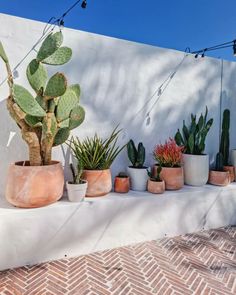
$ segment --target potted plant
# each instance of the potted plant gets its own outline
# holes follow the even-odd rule
[[[229,152],[230,140],[229,136],[230,120],[230,111],[229,109],[225,109],[223,113],[222,129],[221,133],[220,146],[220,153],[222,154],[223,158],[223,170],[225,171],[229,171],[231,181],[232,183],[235,179],[235,175],[234,166],[230,165],[229,162]]]
[[[213,123],[213,119],[212,118],[207,121],[208,110],[206,106],[205,116],[201,114],[197,122],[196,115],[191,114],[191,123],[189,127],[185,126],[185,121],[183,121],[182,135],[179,128],[175,136],[176,143],[180,146],[184,146],[183,162],[184,172],[184,178],[185,184],[195,186],[201,186],[207,183],[209,174],[209,155],[205,154],[204,155],[206,137]]]
[[[81,141],[78,137],[74,138],[74,137],[69,141],[69,145],[74,155],[81,163],[84,169],[82,174],[82,178],[88,182],[86,197],[96,197],[103,196],[107,194],[111,191],[112,187],[112,181],[110,167],[117,156],[122,150],[126,145],[120,147],[116,145],[118,138],[118,136],[121,130],[117,130],[117,126],[108,138],[104,139],[100,138],[96,133],[93,138],[88,138],[88,137]]]
[[[77,173],[72,163],[70,165],[71,170],[73,179],[73,181],[69,182],[68,180],[66,183],[68,198],[71,202],[79,202],[83,200],[86,194],[87,187],[88,185],[87,181],[82,179],[81,176],[83,172],[83,168],[80,162],[78,161],[77,169]]]
[[[147,173],[149,177],[147,185],[147,188],[148,192],[155,194],[160,194],[164,193],[165,189],[165,183],[163,179],[162,181],[160,174],[162,170],[162,167],[160,166],[158,166],[156,170],[156,176],[155,174],[151,172],[147,169]]]
[[[120,172],[115,178],[114,183],[114,191],[118,193],[125,193],[129,192],[130,186],[130,180],[129,176],[125,173],[124,172]]]
[[[132,139],[128,142],[127,147],[128,157],[132,165],[127,168],[128,175],[130,176],[131,184],[131,190],[140,191],[146,191],[147,187],[147,183],[148,177],[146,170],[147,168],[148,167],[144,166],[145,158],[145,148],[141,142],[138,144],[138,148],[136,148],[133,140]]]
[[[37,207],[46,205],[54,202],[61,198],[63,192],[64,180],[63,170],[61,163],[51,159],[52,148],[65,142],[69,136],[70,130],[77,127],[83,122],[85,115],[84,109],[79,105],[80,89],[79,84],[68,85],[67,80],[64,74],[58,72],[48,79],[48,75],[44,64],[51,65],[61,65],[66,63],[70,60],[72,53],[70,48],[61,46],[63,41],[63,37],[61,32],[50,33],[43,42],[37,53],[37,57],[29,63],[26,73],[28,81],[35,93],[33,96],[26,88],[14,83],[10,65],[2,44],[0,44],[0,56],[5,63],[8,75],[8,81],[10,93],[7,99],[7,107],[12,118],[15,120],[21,131],[22,137],[28,145],[29,151],[29,160],[17,162],[10,165],[8,173],[6,188],[6,199],[12,204],[19,207]]]
[[[153,156],[157,163],[153,168],[155,177],[160,166],[162,167],[161,174],[160,173],[161,178],[165,181],[165,188],[168,190],[177,190],[182,188],[184,184],[184,180],[182,162],[182,155],[183,147],[177,145],[174,139],[170,138],[165,144],[160,144],[156,146],[153,152]]]
[[[224,171],[223,160],[224,162],[223,156],[219,151],[216,156],[216,160],[215,169],[213,170],[211,170],[210,169],[208,182],[213,185],[221,186],[225,186],[229,184],[231,181],[230,176],[230,172],[228,171]]]

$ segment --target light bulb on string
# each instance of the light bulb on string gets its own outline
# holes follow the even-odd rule
[[[234,42],[233,45],[233,54],[236,58],[236,40],[232,41]]]
[[[85,0],[84,0],[81,5],[82,8],[85,9],[87,5],[87,1]]]

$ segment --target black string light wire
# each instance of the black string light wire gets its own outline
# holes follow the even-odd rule
[[[30,54],[32,51],[36,51],[36,47],[49,35],[54,31],[55,27],[59,26],[59,28],[63,27],[64,25],[64,20],[65,18],[69,13],[73,9],[81,2],[81,0],[77,0],[74,4],[69,7],[59,18],[53,17],[51,17],[45,26],[43,30],[42,34],[32,47],[18,63],[13,69],[13,78],[17,78],[19,76],[17,70],[17,69],[24,61]],[[81,8],[85,9],[87,5],[87,1],[85,0],[83,0],[81,6]],[[0,87],[7,81],[7,77],[0,83]]]
[[[222,49],[226,48],[230,48],[230,46],[233,50],[233,54],[236,58],[236,39],[234,39],[234,40],[220,44],[210,47],[201,49],[190,53],[195,54],[195,58],[198,58],[199,56],[204,57],[206,52]]]

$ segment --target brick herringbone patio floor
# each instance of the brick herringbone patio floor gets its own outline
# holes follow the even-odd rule
[[[66,259],[38,265],[0,272],[0,295],[12,295],[67,295],[110,295],[127,295],[180,294],[217,294],[221,295],[236,294],[236,227],[230,227],[196,233],[173,238],[166,238],[161,240],[142,243],[130,246],[95,253],[71,259]]]

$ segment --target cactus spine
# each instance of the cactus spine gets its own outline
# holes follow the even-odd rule
[[[132,139],[128,142],[127,147],[128,157],[130,161],[131,162],[133,167],[138,168],[142,168],[144,167],[145,157],[145,149],[142,143],[141,142],[138,144],[138,148],[136,148],[134,143]]]
[[[179,129],[178,130],[175,136],[175,140],[178,145],[180,146],[184,146],[185,148],[184,152],[188,154],[200,155],[204,153],[205,147],[205,143],[206,137],[213,123],[213,119],[212,118],[207,121],[208,110],[206,106],[206,110],[204,115],[204,117],[202,113],[197,122],[197,120],[196,115],[191,114],[191,123],[189,129],[186,125],[184,120],[183,122],[182,135]]]
[[[222,154],[223,158],[223,165],[227,166],[228,164],[229,166],[229,149],[230,141],[229,137],[230,119],[230,111],[229,109],[225,109],[223,113],[222,129],[220,143],[220,153]]]
[[[63,143],[68,139],[71,129],[75,128],[81,124],[85,117],[85,110],[79,105],[80,93],[80,88],[78,84],[68,86],[67,79],[63,73],[57,73],[48,79],[47,71],[43,64],[52,65],[59,65],[67,63],[70,59],[73,51],[67,47],[61,47],[63,40],[63,36],[61,32],[55,33],[50,33],[43,42],[37,54],[36,58],[29,63],[26,73],[29,83],[35,93],[34,97],[26,88],[14,83],[10,66],[7,56],[0,41],[0,57],[6,65],[8,75],[9,93],[7,101],[7,106],[10,114],[20,128],[21,129],[22,137],[28,145],[29,149],[29,160],[31,166],[47,165],[51,163],[51,159],[52,147]]]

